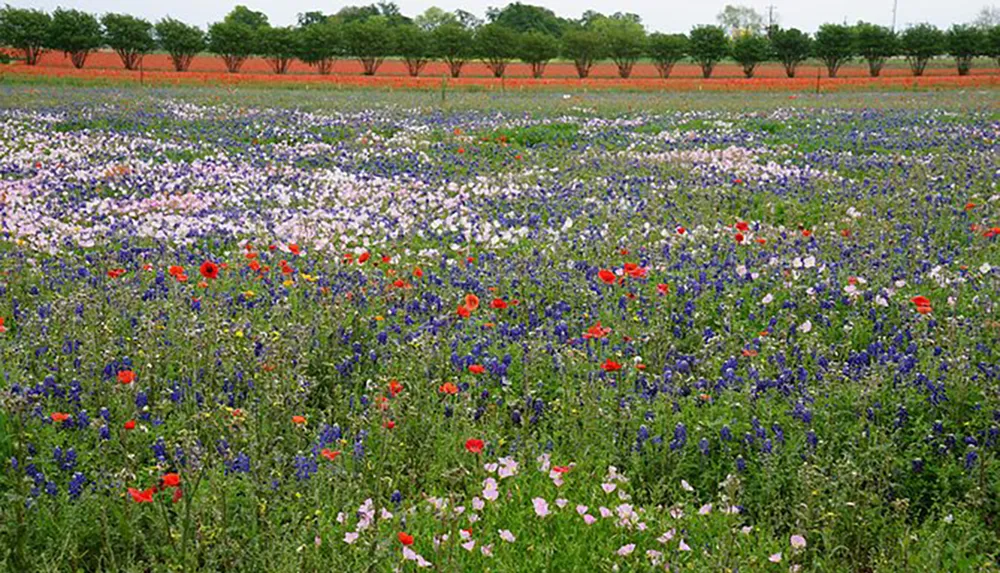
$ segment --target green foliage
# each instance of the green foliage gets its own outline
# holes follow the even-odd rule
[[[479,28],[475,34],[475,49],[478,56],[487,66],[495,77],[499,78],[503,76],[510,60],[517,57],[518,43],[517,34],[511,29],[491,22]]]
[[[968,75],[972,61],[976,56],[987,54],[987,37],[980,29],[966,25],[953,25],[947,32],[945,41],[947,53],[955,59],[958,73],[961,76]]]
[[[927,64],[931,58],[943,54],[946,49],[946,41],[944,33],[931,24],[921,24],[905,29],[900,38],[900,52],[907,58],[914,76],[922,76]]]
[[[559,37],[566,27],[567,23],[564,19],[559,17],[550,9],[538,6],[513,1],[502,9],[488,12],[488,18],[490,22],[506,27],[522,34],[533,31],[552,36]]]
[[[414,25],[424,30],[429,32],[445,25],[459,24],[458,20],[454,13],[447,12],[437,6],[432,6],[419,15],[414,18]]]
[[[263,12],[251,10],[243,5],[236,5],[227,15],[224,19],[225,22],[241,24],[255,30],[261,29],[269,26],[268,18]]]
[[[630,76],[635,63],[645,54],[647,41],[645,29],[637,19],[621,15],[616,15],[611,17],[597,19],[592,25],[593,29],[597,31],[605,46],[607,56],[615,63],[620,77],[626,78]]]
[[[327,23],[331,18],[320,11],[308,11],[297,15],[297,24],[299,28],[306,28],[315,24]]]
[[[386,58],[394,52],[393,32],[386,17],[380,15],[361,20],[356,19],[343,26],[344,47],[347,55],[354,57],[362,64],[364,75],[373,76]]]
[[[853,27],[839,24],[822,24],[817,32],[813,44],[814,55],[824,63],[831,78],[835,77],[840,67],[854,57],[857,52],[856,47],[856,37]]]
[[[770,37],[775,58],[783,64],[787,77],[791,78],[795,77],[796,70],[799,64],[808,58],[812,50],[812,41],[809,35],[795,28],[772,30]]]
[[[227,18],[223,21],[212,24],[209,28],[207,46],[208,50],[222,58],[229,73],[238,73],[243,64],[256,50],[256,30],[244,23]]]
[[[143,55],[155,49],[155,42],[152,31],[153,27],[151,23],[145,20],[124,14],[107,13],[102,17],[101,22],[104,28],[104,43],[118,54],[126,70],[134,70]]]
[[[407,67],[409,75],[415,78],[434,55],[431,33],[413,24],[397,26],[393,28],[394,44],[396,55],[402,58]]]
[[[155,24],[154,29],[159,46],[169,54],[175,70],[179,72],[187,71],[194,56],[206,49],[207,45],[204,32],[199,28],[169,17],[160,20]]]
[[[758,35],[745,34],[738,37],[733,41],[732,48],[732,55],[734,60],[742,66],[743,72],[746,78],[752,78],[757,67],[760,63],[767,60],[770,56],[771,50],[771,46],[767,37]]]
[[[649,36],[647,44],[647,54],[654,64],[661,78],[668,78],[674,65],[686,55],[689,49],[687,36],[683,34],[670,34],[654,33]]]
[[[103,37],[100,23],[94,15],[74,9],[66,9],[58,8],[53,12],[49,32],[48,48],[59,51],[70,56],[73,66],[79,69],[83,67],[89,54],[103,45]]]
[[[298,58],[307,64],[316,67],[318,72],[322,75],[328,75],[332,69],[334,58],[342,52],[342,41],[341,26],[336,19],[328,19],[324,21],[311,24],[300,29],[300,37]]]
[[[518,44],[518,57],[524,62],[531,65],[533,78],[541,78],[548,62],[559,55],[560,46],[558,40],[549,34],[532,30],[521,35]]]
[[[51,17],[43,11],[34,9],[16,8],[8,5],[0,9],[0,46],[8,46],[22,52],[26,65],[36,65],[39,57],[45,51],[50,39],[49,30],[51,23]]]
[[[523,127],[499,129],[495,133],[495,138],[502,138],[511,145],[531,148],[540,146],[565,147],[572,145],[579,135],[579,125],[572,123],[553,122]]]
[[[576,70],[580,79],[588,77],[591,69],[596,61],[606,57],[607,50],[600,34],[596,30],[585,28],[576,28],[566,31],[561,39],[561,55],[573,61]]]
[[[727,4],[721,12],[716,17],[717,23],[722,27],[734,38],[746,35],[758,35],[763,31],[764,25],[764,19],[758,12],[751,7],[747,6],[735,6]]]
[[[689,47],[688,52],[692,59],[701,67],[704,78],[709,78],[716,64],[731,53],[729,39],[724,29],[718,26],[703,25],[694,27],[689,35]]]
[[[435,28],[430,35],[430,43],[435,55],[443,60],[448,66],[451,77],[456,78],[460,76],[463,66],[475,53],[475,38],[471,30],[457,23],[447,23]]]
[[[299,29],[288,27],[272,27],[268,26],[256,30],[255,35],[256,52],[267,60],[273,72],[277,74],[286,74],[289,64],[302,52],[302,36]]]
[[[886,27],[860,21],[854,28],[857,50],[857,54],[868,62],[870,77],[878,77],[886,60],[899,53],[899,40],[896,34],[890,29]]]
[[[986,47],[985,51],[987,55],[997,60],[997,65],[1000,66],[1000,24],[990,27],[986,32]]]

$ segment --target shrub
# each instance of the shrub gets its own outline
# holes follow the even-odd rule
[[[24,60],[27,65],[36,65],[41,54],[45,52],[50,39],[49,30],[51,23],[51,17],[46,13],[39,10],[15,8],[8,5],[0,10],[0,46],[9,46],[23,53]]]
[[[792,28],[788,29],[778,29],[771,32],[771,42],[775,58],[783,64],[787,77],[791,78],[795,77],[797,66],[808,58],[812,49],[812,40],[808,35],[797,29]]]
[[[854,30],[848,26],[837,24],[822,24],[816,34],[813,49],[815,56],[821,60],[827,68],[829,77],[836,77],[837,72],[842,65],[850,60],[856,54],[856,46]]]
[[[964,25],[953,25],[946,34],[945,44],[947,52],[955,59],[958,73],[962,77],[968,74],[971,68],[972,60],[977,56],[987,53],[985,33],[975,27]]]
[[[886,60],[898,54],[899,50],[899,43],[897,35],[891,29],[881,26],[860,21],[855,27],[857,54],[868,62],[870,77],[878,77]]]
[[[259,28],[256,32],[255,51],[267,60],[274,74],[285,74],[290,64],[301,52],[301,37],[298,30],[290,27],[268,27]]]
[[[90,53],[99,48],[103,43],[103,37],[100,23],[94,15],[77,10],[69,10],[58,8],[53,12],[49,33],[48,46],[52,49],[60,51],[69,56],[74,67],[79,69],[83,67]]]
[[[326,75],[331,72],[335,57],[342,52],[342,38],[341,29],[336,20],[330,19],[310,24],[300,29],[299,51],[298,58],[310,66],[315,66],[319,74]]]
[[[483,26],[476,31],[475,38],[476,52],[497,79],[502,77],[510,60],[517,56],[517,35],[514,31],[500,25],[491,23]]]
[[[908,28],[900,37],[900,51],[907,58],[914,76],[923,76],[928,60],[945,52],[945,35],[933,25],[927,24],[921,24]]]
[[[770,42],[766,37],[752,34],[744,34],[734,40],[732,48],[732,54],[735,61],[741,65],[744,74],[746,78],[752,78],[756,68],[761,62],[765,61],[769,58],[771,50]]]
[[[559,44],[557,39],[545,33],[534,31],[530,31],[521,35],[519,43],[519,58],[531,66],[533,78],[541,78],[548,62],[559,55]]]
[[[566,31],[561,40],[562,55],[573,62],[578,75],[582,79],[588,77],[591,69],[595,62],[605,57],[606,51],[604,43],[601,37],[595,30],[580,28]]]
[[[661,78],[668,78],[674,65],[685,56],[688,50],[688,37],[683,34],[670,34],[654,33],[649,36],[647,44],[647,54],[653,62]]]
[[[464,66],[474,53],[474,37],[471,30],[457,23],[446,23],[437,27],[431,32],[430,41],[434,53],[448,65],[451,77],[455,78],[459,77]]]
[[[382,16],[374,16],[361,20],[355,20],[345,25],[343,30],[344,44],[347,54],[357,59],[362,65],[364,75],[373,76],[386,58],[393,53],[393,33],[386,18]]]
[[[401,57],[406,65],[410,76],[417,77],[433,55],[432,44],[430,40],[430,33],[413,24],[397,26],[393,28],[395,52]]]

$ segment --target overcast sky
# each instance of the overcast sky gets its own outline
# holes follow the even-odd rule
[[[369,4],[377,0],[358,0],[351,2],[304,0],[181,0],[155,1],[114,0],[4,0],[14,6],[39,8],[50,11],[58,6],[102,13],[110,11],[125,12],[155,21],[166,15],[204,27],[209,23],[220,20],[234,5],[241,3],[267,14],[272,25],[294,24],[297,13],[315,10],[330,14],[349,4]],[[695,24],[714,23],[715,16],[727,2],[723,0],[647,0],[643,1],[599,0],[521,0],[527,3],[546,6],[562,17],[576,18],[589,8],[606,14],[621,11],[638,13],[650,31],[676,32],[687,31]],[[754,2],[728,1],[732,4],[745,4],[766,15],[769,4],[773,6],[781,25],[785,27],[796,27],[812,33],[821,23],[863,20],[888,26],[892,23],[893,0],[761,0]],[[969,22],[983,6],[995,5],[995,0],[898,0],[897,29],[918,22],[929,22],[943,28],[957,22]],[[504,6],[507,0],[397,0],[404,15],[413,16],[432,6],[438,6],[446,10],[463,9],[483,17],[488,6]]]

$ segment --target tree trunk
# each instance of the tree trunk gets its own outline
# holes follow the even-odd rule
[[[78,69],[82,69],[83,68],[88,57],[90,52],[89,50],[82,50],[80,51],[72,52],[70,55],[71,61],[74,67]]]
[[[670,75],[675,64],[675,62],[656,62],[656,68],[660,77],[663,79],[667,79]]]
[[[588,77],[593,64],[592,60],[586,59],[579,59],[574,61],[574,64],[577,72],[580,79],[584,79]]]

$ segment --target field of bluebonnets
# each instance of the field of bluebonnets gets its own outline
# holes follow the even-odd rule
[[[447,94],[352,92],[88,89],[20,86],[0,91],[0,456],[0,562],[11,571],[373,570],[512,571],[997,571],[1000,530],[1000,189],[1000,120],[995,92],[810,95],[726,94]]]

